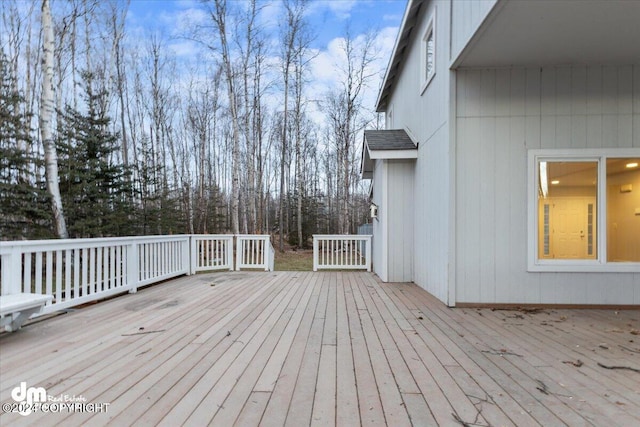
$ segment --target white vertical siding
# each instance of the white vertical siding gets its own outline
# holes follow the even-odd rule
[[[373,271],[379,276],[382,281],[388,281],[388,266],[387,261],[388,257],[387,224],[388,213],[386,207],[388,196],[388,192],[386,164],[383,160],[375,160],[373,183],[374,187],[372,200],[379,208],[378,217],[372,221],[373,229],[372,249]]]
[[[456,163],[456,302],[499,303],[633,304],[640,304],[640,273],[527,273],[527,150],[541,148],[595,148],[640,147],[640,66],[575,66],[560,67],[466,70],[457,72]]]
[[[413,280],[414,224],[414,212],[412,208],[414,195],[414,180],[415,160],[376,160],[374,172],[374,184],[373,201],[378,207],[378,218],[373,221],[373,270],[384,282],[409,282]]]
[[[415,173],[414,225],[415,230],[414,235],[415,246],[414,261],[414,282],[444,302],[448,301],[449,278],[448,269],[451,255],[449,245],[449,230],[450,220],[449,201],[451,197],[449,175],[449,131],[447,126],[443,126],[429,139],[421,143]]]
[[[410,208],[414,199],[414,180],[415,160],[388,160],[388,201],[385,209],[389,211],[387,246],[388,256],[388,282],[408,282],[413,281],[414,226],[414,210]]]
[[[419,150],[414,173],[414,197],[412,203],[406,207],[414,210],[413,278],[414,282],[441,300],[447,302],[449,283],[448,267],[450,262],[449,237],[450,214],[449,205],[451,194],[449,171],[450,160],[448,119],[449,115],[449,86],[450,82],[449,55],[450,5],[448,1],[433,1],[427,3],[419,18],[420,25],[414,29],[414,40],[405,58],[402,72],[397,81],[389,105],[393,105],[393,128],[405,129],[418,140]],[[436,36],[436,73],[425,91],[421,92],[421,62],[420,42],[430,18],[435,12]]]
[[[452,0],[451,8],[452,20],[451,33],[452,55],[451,60],[455,59],[470,40],[486,17],[496,4],[497,0]]]

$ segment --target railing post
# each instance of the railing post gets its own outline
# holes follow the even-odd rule
[[[127,285],[130,285],[129,293],[137,293],[137,286],[139,279],[139,262],[138,245],[136,242],[132,242],[132,243],[126,246],[127,250],[127,256],[126,260],[127,264]]]
[[[182,243],[182,266],[186,271],[186,275],[191,275],[194,271],[191,270],[191,235]]]
[[[271,236],[269,235],[267,240],[268,244],[269,252],[270,256],[269,265],[269,271],[274,271],[275,269],[275,250],[271,242]]]
[[[190,249],[190,257],[189,270],[188,275],[195,274],[197,267],[198,252],[197,243],[197,238],[193,235],[189,235]]]
[[[372,246],[371,241],[372,237],[369,235],[367,238],[365,246],[366,253],[366,257],[367,271],[370,272],[372,271]]]
[[[313,270],[314,272],[318,270],[318,254],[319,248],[318,239],[314,234],[313,239]]]
[[[234,241],[234,237],[232,236],[228,236],[225,243],[226,247],[226,253],[227,261],[226,259],[227,264],[229,267],[229,271],[234,271],[233,257]]]
[[[242,252],[243,243],[242,239],[239,235],[235,235],[236,247],[236,263],[235,270],[238,271],[240,270],[241,262],[243,259]]]
[[[22,292],[21,287],[22,282],[21,277],[21,269],[22,265],[21,258],[22,253],[19,248],[13,247],[9,252],[2,255],[2,271],[2,289],[1,291],[2,295],[7,295],[20,293]]]

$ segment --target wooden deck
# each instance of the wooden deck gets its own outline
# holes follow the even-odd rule
[[[106,413],[33,413],[27,416],[1,413],[0,425],[69,426],[94,425],[179,426],[249,426],[468,425],[473,426],[640,425],[640,372],[627,369],[608,369],[602,366],[640,368],[640,311],[587,310],[495,311],[488,309],[449,309],[413,284],[381,284],[371,273],[228,272],[184,277],[28,325],[16,333],[0,335],[0,402],[13,402],[10,391],[24,381],[27,387],[44,387],[49,396],[109,404]]]

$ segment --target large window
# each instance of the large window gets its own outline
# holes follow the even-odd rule
[[[624,150],[563,150],[534,150],[530,152],[529,161],[531,181],[529,187],[529,270],[534,271],[640,271],[640,149]]]
[[[426,30],[423,34],[421,46],[422,46],[421,71],[421,94],[426,89],[435,74],[436,59],[435,20],[435,13],[434,11],[428,22]]]

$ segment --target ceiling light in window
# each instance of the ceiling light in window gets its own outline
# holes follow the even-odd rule
[[[626,168],[634,168],[638,167],[638,163],[636,162],[626,163]]]
[[[557,185],[561,182],[558,180],[552,180],[551,183],[553,185]]]

